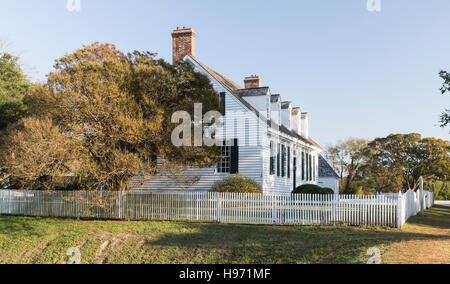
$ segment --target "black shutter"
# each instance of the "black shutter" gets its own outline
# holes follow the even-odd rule
[[[312,157],[310,153],[309,156],[309,181],[312,181]]]
[[[286,148],[288,149],[287,156],[287,176],[289,180],[291,176],[290,170],[291,172],[291,165],[290,167],[291,159],[291,148],[289,147]]]
[[[281,175],[281,152],[280,154],[281,150],[281,144],[278,143],[277,146],[277,176],[280,177]]]
[[[226,108],[225,110],[226,102],[226,94],[225,92],[221,92],[220,94],[220,98],[221,110],[223,116],[227,115],[226,114]]]
[[[302,150],[302,159],[301,163],[302,171],[302,180],[305,181],[305,154]]]
[[[316,157],[312,156],[312,181],[315,181],[315,158]]]
[[[236,174],[239,173],[239,150],[238,139],[234,139],[233,142],[233,144],[231,150],[231,169],[230,173],[232,174]]]
[[[275,149],[274,142],[272,141],[270,141],[270,175],[274,175],[275,173]]]

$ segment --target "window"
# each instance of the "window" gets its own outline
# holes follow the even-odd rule
[[[312,158],[311,154],[307,155],[309,156],[309,171],[308,175],[309,177],[308,181],[312,181]]]
[[[282,146],[281,144],[282,154],[282,177],[286,177],[286,148],[284,144]]]
[[[239,144],[238,139],[234,139],[233,141],[225,141],[223,142],[222,151],[222,156],[217,168],[218,173],[228,173],[235,174],[239,173]]]
[[[275,144],[272,140],[270,143],[270,175],[275,175],[275,159],[276,155],[275,150]]]
[[[225,141],[223,142],[222,151],[222,155],[221,160],[218,165],[218,172],[221,173],[230,173],[231,171],[231,148],[232,150],[231,144],[229,141]]]

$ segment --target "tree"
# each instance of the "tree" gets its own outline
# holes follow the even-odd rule
[[[23,102],[24,96],[29,92],[31,85],[18,63],[18,58],[8,53],[0,53],[0,131],[4,130],[9,124],[16,122],[26,113],[26,108]]]
[[[364,149],[364,156],[366,157],[366,161],[362,167],[360,173],[359,177],[359,181],[365,191],[373,189],[378,193],[397,193],[402,190],[403,186],[402,172],[397,168],[394,167],[387,164],[383,165],[382,161],[380,163],[378,152],[370,148]]]
[[[12,187],[17,189],[34,190],[48,190],[60,186],[65,182],[61,179],[72,174],[80,175],[82,170],[83,153],[78,141],[67,136],[48,118],[41,119],[31,118],[25,118],[17,129],[13,130],[8,139],[8,143],[1,143],[6,148],[2,152],[6,152],[10,155],[0,155],[1,162],[6,168],[9,175],[4,178],[11,178],[10,182]]]
[[[445,71],[441,71],[440,73],[440,77],[444,80],[443,87],[442,85],[441,90],[442,94],[450,93],[450,73],[449,73]],[[441,127],[443,127],[443,128],[449,125],[450,125],[450,110],[448,109],[444,111],[444,112],[441,116],[441,121],[440,119]]]
[[[447,180],[450,175],[450,161],[449,157],[450,145],[449,141],[432,138],[428,138],[422,139],[421,134],[404,134],[391,135],[385,138],[378,138],[368,144],[368,146],[363,152],[367,162],[363,169],[363,176],[366,181],[372,179],[376,185],[377,191],[390,191],[397,192],[403,189],[410,189],[414,190],[418,188],[417,180],[422,176],[426,179],[436,179]]]
[[[47,83],[37,87],[26,99],[31,115],[41,120],[48,117],[64,137],[77,142],[86,156],[82,166],[87,173],[85,178],[97,188],[112,190],[125,190],[131,177],[139,173],[153,173],[156,169],[156,156],[175,164],[205,166],[214,164],[220,155],[220,149],[216,147],[175,147],[171,142],[171,134],[176,125],[171,123],[171,117],[174,112],[183,110],[192,114],[194,103],[203,103],[203,113],[219,109],[219,99],[207,77],[195,72],[189,64],[182,62],[172,65],[162,60],[155,60],[155,54],[147,52],[135,52],[125,55],[113,45],[95,43],[62,58],[56,61],[55,71],[49,75]],[[11,168],[13,176],[18,173]]]
[[[368,141],[364,139],[354,138],[350,138],[344,141],[340,141],[335,145],[331,145],[327,147],[325,155],[327,159],[333,166],[337,170],[340,175],[341,181],[345,180],[344,179],[344,175],[346,175],[344,190],[344,192],[348,193],[352,193],[352,184],[357,176],[358,172],[363,164],[365,158],[362,152],[367,145]]]

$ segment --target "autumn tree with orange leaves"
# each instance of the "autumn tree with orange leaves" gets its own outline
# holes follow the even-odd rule
[[[57,60],[54,72],[49,74],[47,83],[37,87],[25,100],[31,114],[30,118],[20,121],[7,138],[10,142],[2,150],[1,161],[17,188],[24,189],[54,189],[56,185],[52,181],[61,176],[76,175],[85,189],[126,190],[129,179],[138,173],[153,173],[156,169],[156,157],[160,157],[172,165],[209,166],[215,164],[221,152],[217,147],[174,147],[171,142],[171,134],[176,125],[171,124],[171,117],[174,112],[182,110],[193,114],[194,103],[202,103],[204,113],[213,110],[219,110],[219,99],[207,77],[196,72],[186,63],[182,62],[172,65],[161,59],[155,59],[155,54],[147,52],[134,52],[127,55],[116,49],[115,45],[95,43]]]

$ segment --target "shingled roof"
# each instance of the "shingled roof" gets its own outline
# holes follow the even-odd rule
[[[192,59],[196,62],[203,68],[221,84],[229,91],[233,93],[239,90],[243,89],[245,88],[230,79],[223,75],[210,68],[201,62],[197,59],[193,57],[189,57]]]
[[[276,128],[282,132],[286,134],[296,138],[306,143],[308,143],[320,149],[323,149],[315,141],[309,138],[306,138],[292,131],[281,125],[281,126],[270,120],[267,120],[262,114],[261,116],[258,110],[257,110],[242,97],[239,93],[243,92],[244,88],[230,79],[216,71],[210,68],[198,60],[198,59],[188,55],[190,59],[197,63],[226,89],[232,94],[244,105],[269,125],[269,127]],[[263,88],[256,88],[256,90],[260,89],[269,88],[265,87]]]
[[[267,95],[268,91],[269,91],[269,87],[263,87],[259,88],[254,88],[237,90],[236,92],[239,96],[243,97],[256,96],[262,96]]]
[[[283,109],[287,109],[291,107],[292,107],[292,102],[288,102],[288,101],[286,102],[282,102],[281,107]]]
[[[331,166],[325,159],[322,155],[319,155],[319,177],[326,177],[339,178],[339,176],[336,172]]]
[[[271,96],[271,103],[274,103],[281,102],[281,96],[278,94],[274,94],[272,95]]]

